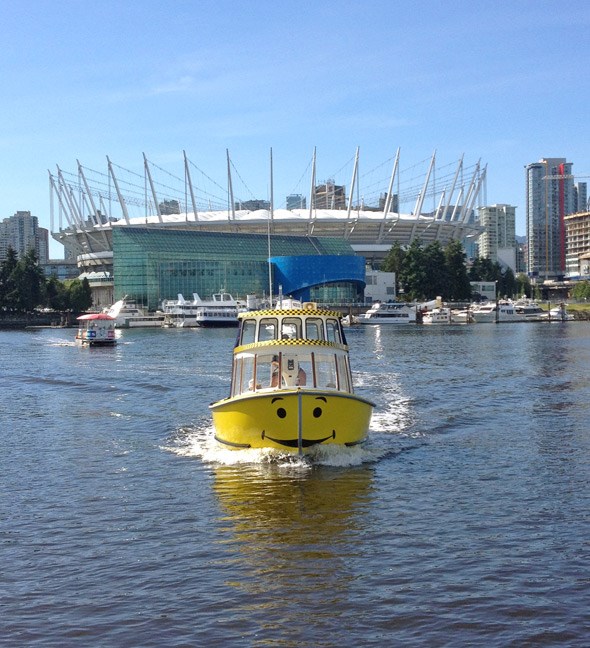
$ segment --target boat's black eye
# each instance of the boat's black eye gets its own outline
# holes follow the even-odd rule
[[[313,411],[313,415],[315,418],[319,418],[322,414],[322,410],[320,407],[316,407]]]
[[[283,408],[281,407],[277,409],[277,416],[280,418],[285,418],[287,414],[286,410]]]

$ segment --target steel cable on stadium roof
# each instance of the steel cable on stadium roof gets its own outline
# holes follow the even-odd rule
[[[125,201],[135,205],[144,207],[148,206],[153,208],[153,203],[142,198],[135,197],[145,195],[145,187],[129,181],[123,177],[118,178],[117,182],[124,187],[123,197]],[[108,194],[105,194],[103,190],[93,187],[93,195],[97,195],[103,198],[112,198],[112,194],[113,188],[110,183],[110,175],[81,165],[82,169],[89,171],[93,174],[109,179],[109,182],[97,180],[94,177],[89,185],[102,185],[108,188]],[[208,200],[209,204],[213,198],[220,205],[224,205],[224,199],[196,186],[196,193],[200,194],[199,199],[204,205]],[[169,186],[154,179],[154,185],[172,191],[173,195],[164,195],[163,199],[176,199],[178,192],[183,190],[178,188]],[[145,176],[114,163],[110,163],[116,168],[140,179],[145,182]],[[185,181],[150,161],[150,164],[159,170],[182,183]],[[61,172],[68,176],[76,178],[75,183],[79,190],[80,188],[78,176],[70,172]],[[218,184],[210,178],[209,178],[214,184]],[[72,180],[68,184],[73,185]]]

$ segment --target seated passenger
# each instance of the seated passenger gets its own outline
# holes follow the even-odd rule
[[[270,387],[279,387],[279,365],[277,356],[273,356],[271,367],[271,372]]]
[[[302,386],[306,385],[306,373],[300,366],[299,368],[296,383],[297,386]]]

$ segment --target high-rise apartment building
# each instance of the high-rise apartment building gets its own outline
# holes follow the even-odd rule
[[[478,240],[479,252],[480,256],[509,267],[516,273],[516,262],[515,207],[507,204],[497,204],[478,208],[479,224],[484,230]]]
[[[9,246],[16,251],[18,259],[22,257],[31,249],[35,249],[39,258],[43,253],[47,259],[48,240],[47,231],[45,229],[45,236],[39,232],[38,219],[36,216],[32,216],[29,211],[17,211],[13,216],[3,219],[0,223],[0,261],[5,259]]]
[[[317,185],[314,189],[313,204],[316,209],[346,209],[346,203],[345,186],[335,185],[334,180],[330,179],[323,184]]]
[[[585,182],[579,182],[574,185],[575,191],[575,198],[574,213],[582,212],[586,212],[588,210],[587,183]]]
[[[540,279],[558,279],[564,277],[566,264],[565,253],[565,231],[564,218],[575,211],[576,197],[572,172],[572,163],[568,163],[565,158],[547,158],[526,166],[526,231],[528,244],[527,271],[530,277]]]
[[[300,194],[291,194],[286,197],[286,209],[290,210],[297,209],[305,209],[307,204],[306,197]]]
[[[578,211],[577,213],[569,215],[565,217],[566,238],[566,278],[575,279],[581,277],[587,280],[588,276],[581,275],[581,259],[590,253],[590,211]]]

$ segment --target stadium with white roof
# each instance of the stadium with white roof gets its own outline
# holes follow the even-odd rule
[[[272,248],[276,240],[291,237],[309,242],[312,250],[317,239],[339,239],[355,255],[366,258],[367,265],[377,267],[395,242],[405,247],[418,238],[424,245],[437,240],[444,246],[451,240],[473,240],[482,232],[475,218],[475,208],[485,194],[486,168],[477,163],[466,167],[463,158],[451,165],[437,166],[436,153],[419,165],[400,171],[400,153],[363,176],[359,174],[359,149],[349,164],[349,191],[332,177],[324,182],[316,183],[316,157],[315,150],[304,181],[308,188],[307,195],[293,194],[286,198],[286,206],[274,207],[271,151],[270,200],[237,199],[233,188],[241,177],[227,154],[227,186],[223,187],[198,168],[184,155],[184,177],[178,177],[144,158],[142,174],[115,165],[107,156],[107,172],[94,171],[77,163],[77,172],[49,171],[51,203],[51,232],[54,239],[63,244],[70,258],[75,257],[81,273],[115,277],[115,296],[124,289],[117,290],[117,255],[124,252],[118,249],[114,232],[137,231],[156,237],[163,232],[186,232],[224,235],[227,241],[255,235],[267,238],[266,260],[277,253]],[[236,242],[232,254],[239,256],[242,246]],[[119,272],[125,271],[120,261]]]

